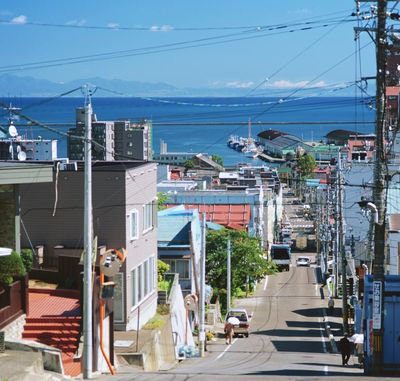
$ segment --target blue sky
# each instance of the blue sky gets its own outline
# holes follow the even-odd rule
[[[319,21],[345,17],[353,11],[354,0],[289,0],[283,1],[261,0],[120,0],[112,2],[108,0],[61,0],[19,1],[3,0],[0,5],[2,51],[0,69],[10,65],[18,65],[19,69],[12,68],[13,74],[34,76],[60,82],[95,76],[149,82],[164,82],[179,87],[243,87],[251,89],[266,78],[270,78],[266,86],[282,88],[315,80],[312,84],[320,85],[353,81],[355,77],[355,61],[353,56],[330,71],[326,71],[338,62],[355,51],[353,23],[332,24],[330,20],[325,28]],[[225,34],[232,34],[231,39],[248,38],[240,41],[133,56],[114,59],[27,70],[24,64],[132,49],[137,49],[209,38],[214,42],[222,40],[214,38]],[[375,69],[374,52],[372,44],[362,50],[362,61],[363,75],[373,75]],[[315,22],[312,30],[298,31],[306,25],[292,25],[307,19]],[[289,25],[289,28],[266,31],[261,27],[280,24]],[[362,36],[361,46],[370,42],[367,36]],[[117,27],[143,28],[143,30],[122,30]],[[224,27],[242,27],[249,27],[245,29],[217,29]],[[36,24],[54,24],[57,26],[41,26]],[[106,27],[106,29],[93,29],[86,27]],[[296,30],[287,34],[288,29]]]

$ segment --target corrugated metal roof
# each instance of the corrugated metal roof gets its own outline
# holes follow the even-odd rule
[[[206,213],[206,220],[218,224],[235,229],[240,230],[246,229],[249,224],[251,215],[251,210],[250,205],[246,204],[224,204],[220,205],[208,204],[185,204],[185,209],[192,209],[197,208],[199,211],[199,213]]]
[[[159,243],[164,243],[169,246],[182,245],[187,245],[190,243],[189,241],[190,221],[189,216],[175,215],[167,215],[165,216],[159,216],[158,220],[158,224],[157,239]]]

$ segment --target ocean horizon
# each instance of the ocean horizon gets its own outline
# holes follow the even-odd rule
[[[329,131],[337,129],[351,130],[361,133],[372,133],[374,129],[375,112],[368,104],[353,97],[331,97],[293,98],[285,99],[270,97],[192,97],[164,98],[92,97],[92,106],[98,120],[128,120],[137,121],[145,119],[153,121],[153,148],[156,155],[159,151],[160,138],[168,144],[168,151],[216,154],[222,157],[225,165],[234,165],[239,162],[252,162],[258,165],[262,162],[250,158],[227,147],[227,140],[231,135],[248,136],[248,121],[262,122],[301,123],[303,124],[256,125],[251,128],[253,137],[263,130],[274,129],[294,135],[306,141],[322,141]],[[55,98],[27,98],[2,98],[1,102],[21,109],[20,113],[43,124],[61,124],[55,128],[65,134],[75,122],[75,108],[84,106],[84,98],[75,97]],[[66,157],[66,137],[39,126],[21,127],[18,128],[19,135],[28,138],[58,139],[58,157]],[[3,109],[0,120],[4,130],[8,125],[9,111]],[[347,124],[347,122],[371,122],[364,124]],[[214,125],[213,122],[222,122],[227,124]],[[330,121],[337,124],[323,124]],[[24,124],[17,120],[16,124]]]

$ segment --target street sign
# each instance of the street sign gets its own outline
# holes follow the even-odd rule
[[[376,330],[380,330],[381,328],[381,323],[382,301],[382,282],[380,281],[374,281],[373,284],[373,317],[373,329]]]

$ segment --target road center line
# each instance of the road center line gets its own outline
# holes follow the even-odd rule
[[[325,375],[328,375],[329,370],[327,365],[324,366],[324,371]]]
[[[317,282],[315,285],[315,292],[316,296],[319,296],[320,292],[319,294],[319,285]]]
[[[215,360],[215,361],[221,358],[230,348],[237,340],[237,338],[235,338],[232,343],[233,344],[228,345],[223,352],[218,355]]]
[[[269,277],[267,275],[265,278],[265,281],[263,289],[265,291],[267,287]]]

